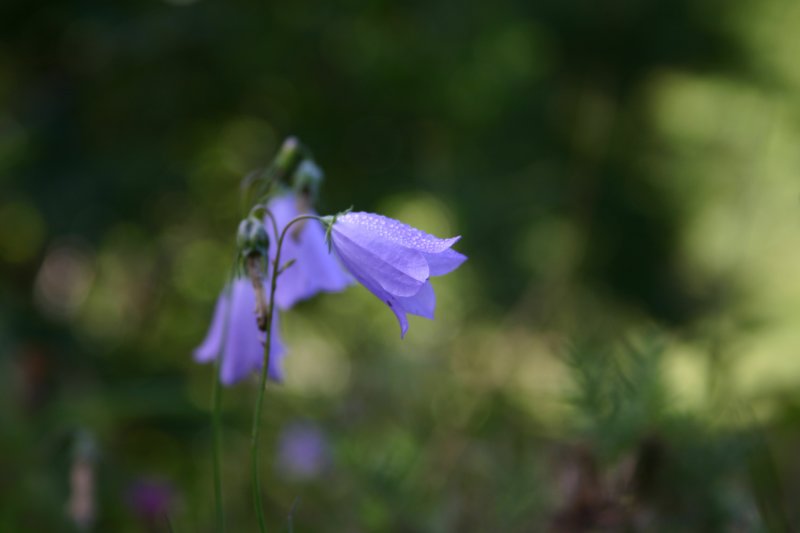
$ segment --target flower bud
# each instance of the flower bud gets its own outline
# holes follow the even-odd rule
[[[254,255],[260,255],[267,258],[269,245],[269,236],[261,220],[251,216],[241,221],[237,234],[237,246],[242,257],[248,257]]]
[[[312,202],[316,200],[318,196],[320,187],[324,177],[323,171],[312,161],[307,159],[302,162],[294,173],[292,186],[297,193],[308,196]]]
[[[256,307],[255,308],[256,320],[259,330],[265,331],[269,315],[267,302],[264,292],[264,276],[267,270],[267,262],[269,246],[269,238],[262,221],[250,215],[240,223],[237,235],[237,246],[239,251],[237,261],[236,271],[238,276],[249,278],[255,292]]]
[[[283,181],[287,179],[297,167],[302,158],[302,146],[296,137],[290,136],[284,141],[275,157],[273,163],[278,181]]]

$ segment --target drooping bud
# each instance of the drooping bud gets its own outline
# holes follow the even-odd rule
[[[257,324],[260,330],[264,331],[269,318],[269,312],[264,287],[264,279],[267,266],[269,239],[267,232],[261,220],[251,216],[241,221],[237,234],[238,260],[240,275],[246,276],[250,281],[254,289],[256,302],[254,311]]]
[[[320,188],[324,178],[324,174],[320,167],[309,159],[305,159],[298,167],[293,176],[293,181],[292,186],[296,193],[305,197],[313,204],[318,197]]]
[[[303,155],[303,148],[297,137],[291,136],[284,141],[274,159],[273,164],[274,171],[279,182],[287,182],[289,178],[295,171],[302,159]]]
[[[237,245],[241,257],[245,258],[255,255],[259,255],[262,257],[267,257],[269,246],[269,237],[262,221],[252,216],[241,221],[237,233]]]
[[[271,187],[277,185],[288,186],[290,178],[302,160],[305,149],[296,137],[290,136],[285,139],[272,161],[267,167],[250,173],[243,178],[240,186],[242,190],[243,200],[249,203],[250,194],[254,194],[257,201],[261,201],[262,196],[268,193]]]

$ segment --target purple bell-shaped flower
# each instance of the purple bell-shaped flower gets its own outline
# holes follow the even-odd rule
[[[265,333],[259,329],[254,313],[256,306],[256,294],[250,281],[246,279],[236,279],[229,287],[224,290],[218,299],[209,330],[205,339],[194,351],[194,357],[197,362],[204,363],[210,362],[221,355],[220,380],[223,385],[230,386],[241,380],[262,367],[264,358]],[[278,312],[272,313],[271,341],[268,374],[272,380],[279,381],[283,380],[282,361],[285,351],[279,335]]]
[[[329,228],[331,246],[347,270],[365,287],[388,305],[396,315],[401,328],[401,338],[405,335],[408,329],[407,313],[433,319],[436,300],[429,278],[449,273],[461,265],[467,258],[451,248],[461,237],[441,239],[393,219],[372,213],[356,212],[333,217]]]
[[[280,274],[276,287],[275,302],[279,309],[284,310],[291,308],[295,303],[312,297],[320,292],[338,292],[350,285],[352,280],[335,257],[330,254],[326,243],[324,230],[316,221],[304,220],[296,223],[290,228],[282,244],[281,257],[281,264],[294,263]],[[307,204],[306,196],[293,193],[286,193],[271,200],[268,204],[268,208],[275,218],[280,233],[292,219],[303,214],[316,215]],[[278,237],[270,235],[269,258],[274,259]],[[271,224],[267,223],[266,228],[272,228]]]

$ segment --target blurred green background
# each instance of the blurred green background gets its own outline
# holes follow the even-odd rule
[[[786,0],[578,0],[263,2],[203,0],[98,1],[5,0],[0,9],[0,531],[54,531],[95,531],[166,531],[166,521],[131,502],[136,483],[161,483],[170,494],[161,501],[176,531],[212,531],[213,517],[209,412],[212,369],[192,363],[190,352],[203,338],[230,259],[239,212],[239,179],[269,161],[286,135],[299,135],[328,176],[318,210],[325,215],[349,207],[386,214],[441,236],[464,235],[457,248],[471,258],[458,272],[436,280],[437,320],[414,319],[403,342],[390,310],[361,287],[316,298],[283,316],[287,381],[268,390],[264,423],[264,481],[270,530],[285,531],[291,509],[295,531],[399,532],[656,531],[789,531],[800,519],[794,503],[800,498],[800,226],[800,4]],[[224,478],[229,531],[253,531],[247,453],[255,381],[224,391]],[[313,471],[294,471],[282,451],[288,430],[309,427],[323,451]],[[93,509],[79,510],[80,472],[91,472]]]

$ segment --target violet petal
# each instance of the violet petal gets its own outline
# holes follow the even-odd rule
[[[430,273],[427,262],[421,253],[385,241],[364,239],[356,234],[354,238],[359,238],[361,242],[355,242],[345,234],[337,231],[337,225],[334,225],[332,232],[333,244],[345,265],[352,270],[351,265],[358,265],[368,277],[374,280],[389,293],[400,296],[411,296],[416,293],[429,277]]]
[[[436,254],[424,254],[429,266],[431,276],[438,276],[450,273],[461,265],[468,257],[452,249],[447,249],[440,253]]]
[[[396,300],[405,312],[430,319],[434,319],[434,311],[436,303],[436,299],[434,291],[430,281],[425,283],[417,294],[410,297],[397,297]]]
[[[396,297],[385,291],[378,283],[373,280],[356,264],[348,264],[348,261],[342,260],[359,283],[381,300],[388,305],[395,315],[401,328],[401,339],[405,336],[409,326],[405,309]]]
[[[206,363],[214,360],[219,354],[222,344],[225,331],[225,320],[229,301],[224,290],[223,293],[218,297],[210,326],[206,337],[201,344],[194,350],[193,354],[195,361],[202,363]]]
[[[218,300],[209,334],[203,342],[194,352],[195,359],[199,362],[209,362],[219,356],[222,347],[222,358],[220,366],[220,381],[227,386],[232,385],[263,366],[265,333],[258,329],[254,313],[255,305],[255,294],[248,279],[236,279],[229,289],[225,289]],[[284,357],[285,349],[280,337],[277,311],[273,316],[270,355],[269,378],[280,382],[283,378],[282,363]],[[227,325],[224,323],[227,315]]]
[[[381,215],[363,212],[352,212],[338,217],[334,229],[358,242],[363,242],[365,236],[372,240],[379,239],[385,240],[398,245],[425,253],[439,253],[449,248],[459,240],[460,236],[446,239],[442,239],[429,234],[398,221]]]
[[[244,279],[239,279],[233,282],[231,297],[231,307],[228,330],[223,358],[221,365],[221,380],[224,385],[230,385],[242,379],[261,366],[261,361],[263,357],[262,332],[258,329],[254,315],[255,303],[255,294],[249,281]]]

